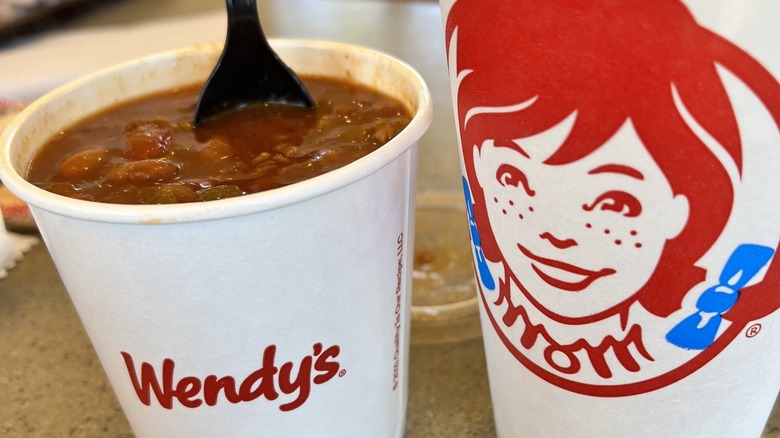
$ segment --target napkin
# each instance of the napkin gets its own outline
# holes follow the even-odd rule
[[[36,236],[26,235],[6,231],[2,217],[0,217],[0,279],[5,278],[8,274],[8,270],[14,267],[18,261],[23,258],[23,254],[31,249],[39,240]]]

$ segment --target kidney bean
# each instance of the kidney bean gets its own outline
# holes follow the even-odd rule
[[[166,159],[149,159],[144,160],[120,163],[115,166],[109,177],[112,182],[130,182],[134,183],[149,182],[168,182],[172,181],[178,176],[179,170],[177,165]]]
[[[96,176],[104,170],[109,153],[107,149],[103,148],[93,148],[80,151],[66,158],[59,167],[58,176],[67,179],[82,179]]]
[[[167,123],[163,121],[150,121],[130,125],[126,139],[129,149],[126,155],[129,159],[138,160],[163,157],[170,142],[172,137],[172,127]]]
[[[199,158],[205,163],[209,163],[226,159],[235,155],[235,152],[226,140],[218,137],[210,140],[206,146],[199,152]]]

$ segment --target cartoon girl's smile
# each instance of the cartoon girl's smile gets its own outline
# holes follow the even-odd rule
[[[583,268],[557,260],[538,256],[520,244],[518,244],[519,251],[532,260],[531,266],[535,273],[544,281],[552,286],[565,291],[574,292],[579,292],[583,290],[599,278],[609,275],[614,274],[616,270],[609,268],[603,268],[598,271],[594,271]]]

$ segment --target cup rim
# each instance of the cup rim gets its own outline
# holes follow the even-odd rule
[[[414,96],[418,104],[411,121],[398,135],[372,153],[342,167],[291,185],[252,194],[212,201],[169,204],[141,205],[114,204],[74,199],[43,190],[27,181],[13,166],[11,143],[18,136],[28,115],[42,110],[56,101],[96,80],[144,63],[151,63],[160,59],[193,56],[209,51],[221,51],[221,45],[203,45],[151,54],[99,70],[58,87],[27,106],[8,124],[0,137],[0,178],[10,191],[31,206],[68,217],[109,223],[152,224],[178,223],[211,220],[245,215],[284,207],[333,192],[371,175],[393,161],[418,142],[432,122],[432,104],[430,92],[422,76],[408,64],[389,54],[370,48],[333,41],[298,39],[269,39],[274,49],[292,49],[333,50],[363,58],[381,59],[392,65],[397,74],[416,86]]]

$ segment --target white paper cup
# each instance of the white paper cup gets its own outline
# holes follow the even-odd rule
[[[262,193],[204,203],[135,206],[94,203],[57,196],[27,183],[21,176],[39,147],[56,132],[99,110],[131,98],[205,80],[216,62],[220,47],[206,46],[157,55],[111,68],[59,88],[28,107],[4,132],[0,176],[9,189],[29,204],[42,235],[136,435],[153,437],[228,436],[374,436],[399,437],[403,434],[407,395],[410,286],[417,143],[431,121],[431,102],[425,83],[411,67],[391,57],[363,48],[334,43],[280,40],[272,43],[282,58],[298,73],[347,78],[396,96],[415,113],[409,127],[380,149],[345,167],[300,183]]]
[[[780,90],[776,24],[780,16],[780,4],[773,2],[711,1],[609,2],[441,0],[449,64],[478,287],[483,335],[497,432],[500,437],[759,437],[780,388],[780,261],[776,255],[780,233]]]

